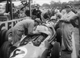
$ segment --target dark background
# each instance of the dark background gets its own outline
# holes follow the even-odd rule
[[[5,0],[0,0],[0,2],[7,1]]]

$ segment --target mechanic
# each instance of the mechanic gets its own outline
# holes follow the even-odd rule
[[[33,30],[34,26],[38,24],[38,20],[33,20],[29,17],[26,18],[22,21],[19,22],[13,27],[7,31],[7,35],[6,35],[9,41],[14,45],[14,44],[20,40],[21,40],[23,34],[28,35],[35,34],[35,32],[33,32]],[[10,38],[8,38],[8,37],[9,37]]]

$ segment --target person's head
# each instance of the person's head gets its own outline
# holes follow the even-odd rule
[[[66,9],[63,9],[61,12],[63,15],[67,13]]]
[[[33,21],[35,21],[35,26],[40,24],[41,22],[42,21],[38,18],[37,18]]]
[[[25,12],[26,16],[30,17],[30,10],[26,10]]]
[[[65,8],[68,14],[71,10],[71,6],[67,6],[69,5],[65,6]]]
[[[63,7],[62,6],[62,10],[66,10],[66,11],[68,14],[71,10],[71,6],[67,5]],[[61,12],[62,12],[62,11],[61,10]]]
[[[66,8],[67,13],[69,13],[71,10],[71,8]]]
[[[37,10],[39,10],[39,7],[36,3],[35,8]]]
[[[5,13],[6,9],[5,11],[5,5],[0,5],[0,14],[1,14]]]
[[[25,9],[28,10],[29,10],[29,7],[26,6]]]
[[[50,18],[51,20],[52,21],[55,23],[56,23],[57,17],[56,16],[53,16]]]
[[[38,17],[36,15],[32,15],[31,19],[32,18],[34,20]]]

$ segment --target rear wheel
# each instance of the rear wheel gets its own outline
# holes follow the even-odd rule
[[[51,50],[51,57],[49,58],[59,58],[60,48],[60,44],[57,42],[55,42],[52,49]]]

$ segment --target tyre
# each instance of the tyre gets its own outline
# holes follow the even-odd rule
[[[9,58],[10,53],[10,49],[12,45],[11,46],[10,42],[6,41],[6,43],[5,41],[2,47],[1,46],[2,57],[5,58]]]
[[[2,31],[2,37],[5,41],[7,39],[5,38],[7,30],[5,29],[3,30]]]
[[[1,30],[0,35],[0,48],[6,40],[6,34],[7,30],[6,29],[2,29],[4,30]]]
[[[55,42],[51,50],[51,57],[49,58],[59,58],[60,46],[61,45],[57,42]]]
[[[0,49],[2,44],[1,32],[0,30]]]

